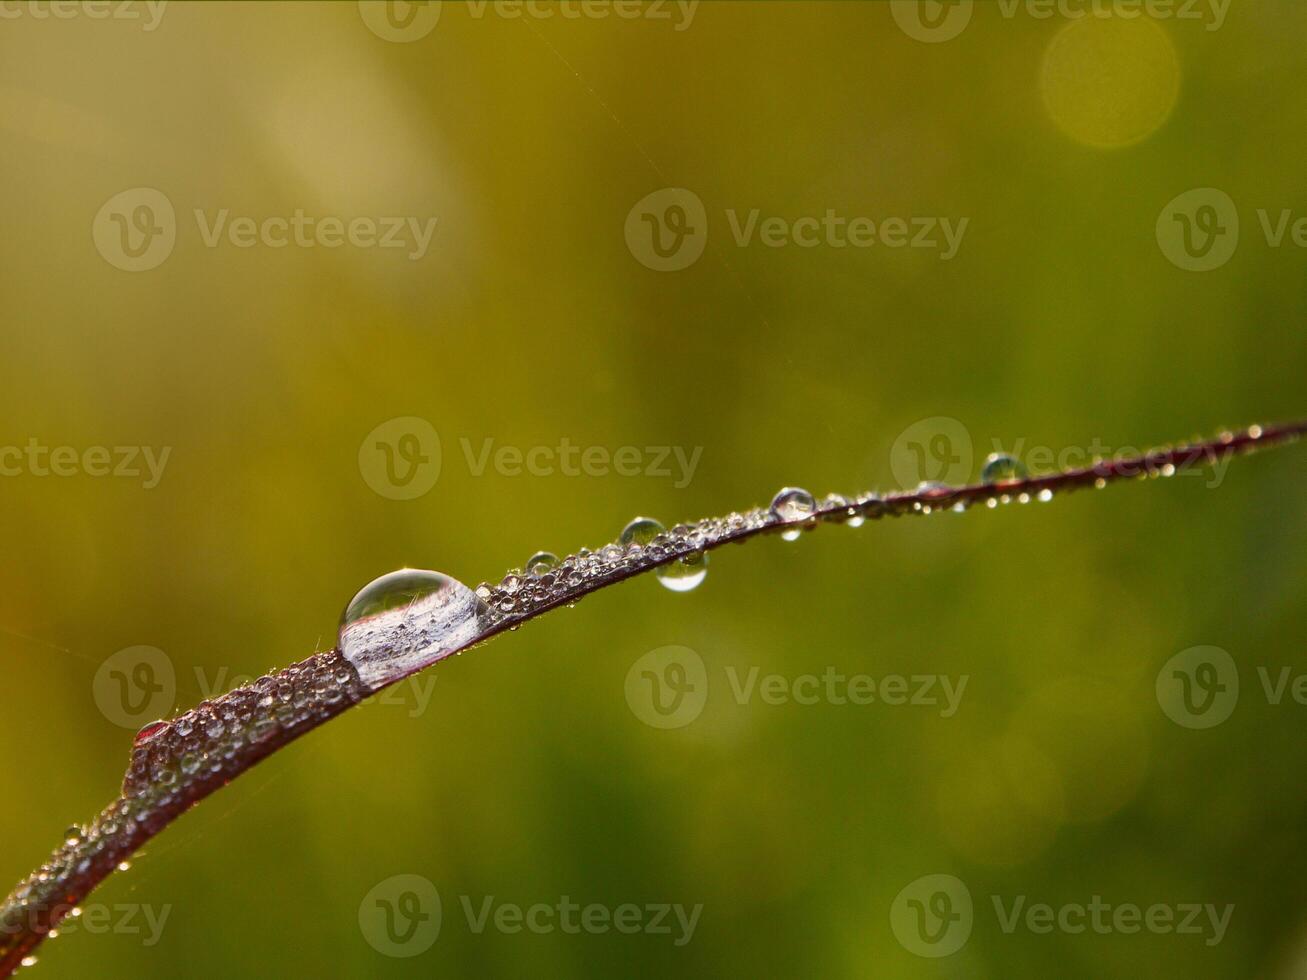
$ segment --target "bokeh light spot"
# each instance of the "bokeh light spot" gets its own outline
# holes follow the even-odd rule
[[[1053,37],[1045,53],[1040,85],[1047,110],[1059,129],[1076,141],[1103,149],[1136,144],[1151,135],[1166,121],[1179,95],[1181,72],[1178,55],[1167,32],[1153,20],[1093,16],[1070,22]]]

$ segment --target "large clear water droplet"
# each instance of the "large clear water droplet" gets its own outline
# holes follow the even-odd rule
[[[558,557],[552,553],[545,551],[541,551],[532,555],[524,565],[524,570],[528,575],[539,576],[551,571],[558,563]]]
[[[816,503],[812,494],[805,489],[792,487],[786,487],[778,491],[771,502],[769,510],[778,520],[789,522],[801,520],[811,515],[816,510]],[[796,526],[782,530],[781,537],[787,541],[797,540],[802,532],[800,527]]]
[[[981,479],[984,484],[991,484],[1014,481],[1024,479],[1027,475],[1026,467],[1014,456],[1003,453],[994,453],[989,456],[984,464],[981,474]]]
[[[342,617],[338,642],[340,653],[354,666],[364,684],[372,690],[421,669],[476,641],[488,609],[483,601],[464,584],[436,571],[403,568],[377,578],[360,590],[347,606]]]
[[[624,527],[619,537],[620,543],[624,545],[637,544],[643,548],[648,546],[657,535],[664,533],[665,528],[661,523],[654,519],[646,517],[636,517]]]
[[[705,580],[709,556],[701,551],[656,568],[654,573],[658,582],[667,589],[677,592],[690,592]],[[665,527],[655,519],[644,517],[636,517],[626,525],[619,537],[619,541],[623,546],[638,545],[643,549],[658,548],[654,541],[666,532]]]

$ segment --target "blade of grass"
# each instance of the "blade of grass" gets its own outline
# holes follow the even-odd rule
[[[403,668],[365,685],[352,663],[336,650],[322,652],[194,708],[160,727],[149,726],[136,738],[121,795],[85,827],[70,828],[62,845],[0,904],[0,978],[34,961],[34,951],[102,880],[124,865],[139,848],[187,810],[265,758],[375,692],[419,670],[590,593],[676,561],[762,534],[847,520],[920,515],[1044,499],[1077,489],[1100,488],[1124,480],[1168,476],[1183,469],[1213,464],[1222,459],[1292,442],[1307,432],[1307,421],[1223,433],[1214,439],[1097,462],[1090,466],[992,484],[929,486],[894,493],[824,498],[810,514],[789,520],[761,507],[673,528],[648,547],[608,545],[596,553],[582,551],[562,559],[549,574],[522,579],[513,572],[497,585],[482,584],[476,592],[487,604],[478,631],[472,641],[438,649],[418,665],[405,658]]]

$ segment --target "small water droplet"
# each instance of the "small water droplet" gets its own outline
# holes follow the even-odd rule
[[[1037,496],[1039,501],[1044,502],[1048,502],[1052,500],[1054,495],[1053,490],[1046,488],[1039,491]]]
[[[29,967],[33,966],[38,962],[38,958],[36,956],[28,955],[21,959],[20,964],[23,967]]]
[[[359,591],[348,604],[342,618],[339,636],[339,652],[354,666],[364,684],[371,689],[427,666],[476,640],[487,611],[487,604],[461,582],[433,570],[401,569],[379,577]]]
[[[1027,470],[1024,464],[1014,456],[1004,453],[993,453],[987,459],[982,468],[981,479],[984,484],[991,484],[1021,480],[1027,477]]]
[[[169,722],[158,720],[147,724],[138,731],[134,739],[134,745],[141,745],[149,741],[168,729]]]
[[[812,494],[805,489],[793,487],[783,487],[773,498],[769,507],[770,513],[777,519],[786,523],[802,520],[810,516],[816,508],[815,500]],[[781,534],[782,539],[788,541],[798,540],[802,532],[800,527],[787,527]]]
[[[79,825],[72,825],[65,831],[65,844],[70,847],[75,847],[83,841],[84,837],[84,831]]]
[[[557,556],[547,551],[541,551],[532,555],[525,564],[524,568],[527,574],[538,577],[548,572],[556,566],[559,560]]]

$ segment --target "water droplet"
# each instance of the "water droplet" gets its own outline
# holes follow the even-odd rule
[[[168,729],[169,722],[158,720],[147,724],[139,730],[134,739],[134,745],[140,745],[149,741]]]
[[[1039,491],[1037,496],[1039,501],[1044,502],[1048,502],[1052,500],[1054,495],[1053,490],[1046,488]]]
[[[706,576],[709,555],[699,552],[684,557],[655,569],[655,576],[660,584],[674,592],[689,592],[702,583]],[[666,533],[665,527],[655,519],[644,517],[636,517],[625,526],[618,539],[623,546],[637,545],[644,549],[650,548],[658,538]]]
[[[524,569],[528,575],[539,576],[548,572],[556,566],[559,560],[557,556],[547,551],[542,551],[534,554],[525,562]]]
[[[817,507],[812,494],[803,488],[784,487],[772,499],[769,509],[772,515],[780,521],[789,522],[803,520],[812,514]],[[781,536],[786,541],[798,540],[802,532],[800,527],[795,526],[783,530]]]
[[[655,574],[660,584],[673,592],[687,592],[694,589],[704,581],[707,572],[708,556],[705,552],[697,552],[655,569]]]
[[[488,607],[474,592],[453,578],[431,570],[403,569],[381,576],[360,590],[347,606],[342,619],[339,636],[339,651],[355,668],[364,684],[372,689],[416,671],[473,642],[479,634]]]
[[[75,847],[83,841],[84,837],[84,831],[79,825],[72,825],[65,831],[65,844],[70,847]]]
[[[1004,453],[993,453],[987,459],[982,469],[981,479],[984,484],[991,484],[1021,480],[1027,476],[1027,469],[1021,461],[1012,455]]]
[[[665,531],[664,526],[656,520],[646,517],[636,517],[626,525],[618,538],[622,545],[639,544],[642,548],[648,546],[654,538]]]
[[[29,955],[22,958],[20,962],[20,966],[25,967],[29,967],[33,966],[38,962],[38,958],[35,956]]]

